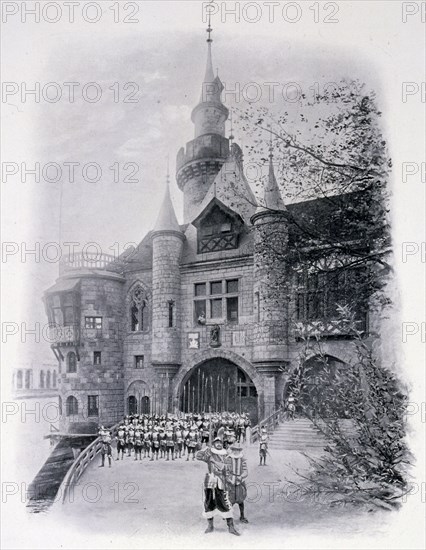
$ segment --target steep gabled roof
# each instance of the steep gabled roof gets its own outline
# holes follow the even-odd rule
[[[239,147],[234,145],[231,153],[226,160],[204,198],[195,214],[194,220],[202,213],[211,202],[215,198],[219,199],[221,203],[232,211],[239,215],[246,224],[250,224],[250,218],[254,214],[256,206],[256,199],[244,175],[240,155],[240,151]]]

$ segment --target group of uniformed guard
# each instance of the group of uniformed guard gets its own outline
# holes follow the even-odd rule
[[[202,448],[203,444],[208,445],[221,429],[223,436],[223,445],[226,450],[235,442],[241,443],[245,441],[251,424],[249,416],[245,413],[240,414],[236,413],[223,413],[187,414],[180,417],[176,415],[127,415],[117,429],[115,438],[117,454],[116,460],[133,456],[135,461],[146,458],[152,461],[160,459],[173,460],[186,457],[186,461],[195,460],[195,453]],[[101,426],[99,430],[99,435],[102,439],[101,455],[102,461],[100,467],[105,466],[105,455],[111,467],[113,437],[110,431]]]
[[[204,516],[208,522],[206,533],[211,533],[214,529],[214,517],[218,516],[226,520],[229,532],[234,535],[241,535],[234,526],[233,509],[234,504],[238,504],[241,523],[248,523],[245,513],[244,502],[247,496],[245,480],[248,474],[247,464],[241,443],[249,437],[250,420],[247,415],[234,413],[220,413],[205,415],[187,415],[183,417],[169,416],[127,415],[118,428],[115,438],[117,443],[117,460],[134,455],[134,460],[148,458],[152,461],[161,458],[174,460],[186,456],[187,461],[196,459],[207,463],[208,470],[204,482]],[[112,463],[112,432],[101,426],[99,432],[101,439],[101,468],[104,464],[107,456],[110,468]],[[266,427],[261,427],[259,435],[259,445],[260,465],[265,465],[269,439]]]

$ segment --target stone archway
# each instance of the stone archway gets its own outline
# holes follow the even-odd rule
[[[172,392],[174,409],[185,412],[218,411],[230,410],[232,412],[248,412],[255,424],[262,417],[264,394],[264,380],[249,361],[233,352],[215,349],[204,351],[195,355],[191,364],[180,368],[173,381]]]

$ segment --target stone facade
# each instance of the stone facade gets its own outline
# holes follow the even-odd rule
[[[191,380],[192,375],[203,365],[235,365],[238,389],[225,387],[223,380],[217,380],[217,393],[221,387],[220,408],[226,408],[232,393],[234,409],[242,410],[247,403],[257,402],[256,421],[268,416],[282,403],[286,380],[297,365],[303,345],[290,321],[296,310],[296,281],[288,281],[288,296],[284,305],[276,302],[267,292],[274,276],[274,262],[259,249],[264,239],[265,220],[282,226],[281,245],[290,246],[285,210],[270,162],[269,186],[265,191],[265,204],[256,208],[253,195],[244,177],[242,153],[239,147],[224,136],[224,123],[229,113],[220,99],[221,82],[212,74],[210,44],[204,85],[214,85],[216,92],[201,100],[194,110],[195,139],[178,152],[176,178],[184,197],[184,226],[177,222],[168,187],[155,227],[132,253],[118,259],[103,257],[95,261],[77,256],[64,262],[59,280],[44,294],[49,321],[59,329],[53,348],[60,366],[59,389],[64,412],[62,419],[63,429],[75,429],[83,424],[115,424],[125,413],[140,412],[165,413],[191,409],[191,393],[200,392],[200,377]],[[324,344],[325,353],[344,362],[351,362],[356,355],[352,340],[340,331],[338,339],[327,339]],[[192,411],[201,399],[192,395]],[[214,396],[213,379],[209,378],[211,392]],[[267,208],[279,210],[275,215]],[[185,401],[186,387],[190,393]]]

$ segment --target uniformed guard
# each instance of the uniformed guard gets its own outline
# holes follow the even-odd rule
[[[118,429],[116,438],[117,442],[117,456],[116,460],[118,461],[120,458],[120,452],[121,454],[121,459],[123,459],[126,446],[125,439],[125,435],[124,424],[121,424]]]
[[[260,442],[259,448],[260,464],[261,466],[263,461],[263,465],[266,465],[266,457],[268,450],[268,445],[269,439],[267,431],[265,427],[264,426],[261,430],[259,444]]]
[[[112,459],[112,449],[111,445],[112,437],[112,432],[109,432],[104,429],[103,428],[102,432],[101,461],[101,465],[98,467],[104,467],[105,459],[106,455],[108,459],[109,467],[111,467]]]
[[[134,446],[135,456],[134,460],[138,461],[138,456],[140,461],[141,459],[142,461],[142,457],[143,437],[142,432],[140,426],[137,425],[135,429],[134,438]]]
[[[154,428],[151,437],[151,459],[149,460],[153,461],[154,459],[154,454],[157,461],[159,457],[160,443],[160,439],[159,435],[158,428]]]
[[[187,461],[189,461],[190,456],[192,453],[192,460],[195,460],[195,455],[196,449],[198,442],[198,432],[195,425],[191,426],[190,430],[187,436],[187,449],[188,453],[187,457]]]
[[[241,534],[235,529],[233,518],[232,506],[226,489],[227,465],[226,463],[227,453],[223,446],[222,439],[220,435],[214,439],[212,448],[211,446],[197,452],[197,459],[206,462],[208,466],[208,471],[205,477],[204,486],[204,516],[208,522],[206,533],[211,533],[214,529],[214,517],[217,515],[227,520],[228,529],[231,534],[238,536]]]
[[[175,432],[176,443],[175,448],[175,457],[179,456],[180,459],[182,457],[183,443],[183,432],[182,427],[180,423],[178,423]]]
[[[169,456],[171,453],[172,460],[174,460],[175,437],[175,433],[170,423],[165,434],[166,456],[166,461],[169,461]]]
[[[227,481],[226,486],[231,504],[233,505],[237,503],[240,510],[240,521],[243,523],[249,523],[244,513],[244,502],[247,496],[247,490],[245,480],[248,477],[247,462],[243,455],[242,445],[236,441],[230,448],[230,453],[226,460],[228,467],[229,475],[226,480]]]

